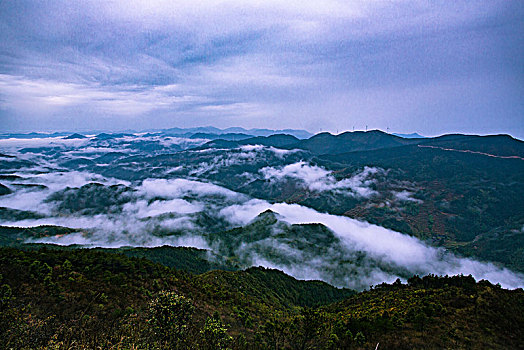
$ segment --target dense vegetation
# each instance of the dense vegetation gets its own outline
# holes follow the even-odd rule
[[[337,289],[321,282],[298,281],[278,271],[259,268],[233,272],[217,271],[195,274],[174,269],[140,258],[130,258],[118,253],[88,249],[50,249],[45,248],[25,250],[13,248],[0,248],[0,347],[18,349],[159,349],[175,348],[224,349],[370,349],[380,343],[380,349],[419,348],[473,348],[477,349],[518,348],[524,339],[524,293],[521,289],[510,291],[484,281],[477,282],[470,276],[410,278],[407,285],[398,281],[391,285],[383,284],[357,294],[349,290]]]
[[[497,261],[516,270],[524,271],[524,241],[521,234],[524,223],[524,161],[519,159],[501,159],[482,155],[448,151],[414,146],[407,146],[366,152],[356,152],[324,157],[328,162],[336,162],[340,168],[351,168],[371,164],[389,170],[387,178],[392,182],[410,181],[414,183],[415,197],[422,202],[407,202],[401,209],[382,207],[364,202],[356,204],[345,214],[413,235],[466,256],[473,256],[488,261]]]

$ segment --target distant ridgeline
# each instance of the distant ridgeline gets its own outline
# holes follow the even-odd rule
[[[150,130],[146,131],[146,135],[156,135],[160,134],[164,135],[181,137],[206,138],[214,139],[220,136],[225,139],[229,138],[232,135],[239,135],[241,139],[243,134],[249,137],[260,136],[268,136],[276,134],[289,134],[301,139],[305,139],[314,135],[304,130],[288,129],[276,130],[255,128],[251,129],[247,129],[239,127],[233,127],[222,129],[210,126],[205,127],[183,128],[174,127],[176,128]],[[21,139],[44,138],[62,137],[65,139],[82,139],[89,135],[97,135],[98,138],[118,138],[126,135],[131,137],[138,132],[134,130],[129,130],[118,133],[109,133],[94,130],[80,133],[59,132],[47,133],[42,132],[20,133],[4,133],[0,134],[0,139],[5,138],[17,138]]]

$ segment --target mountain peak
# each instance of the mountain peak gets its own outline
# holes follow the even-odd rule
[[[278,221],[278,216],[279,214],[275,212],[270,209],[266,209],[266,210],[257,215],[254,219],[253,222],[258,221],[263,221],[261,220],[268,221]]]
[[[412,138],[426,138],[426,137],[419,134],[415,132],[413,133],[406,134],[398,133],[392,133],[392,135],[400,137],[409,139]]]
[[[75,134],[72,134],[63,138],[64,139],[68,140],[71,139],[84,139],[87,137],[85,136],[77,133],[73,133]]]

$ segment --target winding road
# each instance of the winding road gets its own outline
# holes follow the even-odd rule
[[[465,150],[453,149],[435,146],[427,145],[416,145],[419,147],[423,148],[427,148],[438,149],[446,151],[452,151],[465,153],[469,153],[482,155],[496,158],[507,159],[517,159],[524,160],[524,158],[523,157],[515,156],[500,156],[478,151]]]

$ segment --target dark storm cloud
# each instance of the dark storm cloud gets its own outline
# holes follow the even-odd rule
[[[136,128],[203,125],[259,127],[288,127],[331,130],[369,127],[431,134],[454,131],[487,133],[507,131],[522,138],[523,92],[523,4],[518,1],[463,2],[385,1],[340,2],[336,1],[297,2],[281,1],[212,1],[178,2],[156,0],[147,2],[133,1],[78,2],[60,1],[21,1],[0,3],[0,117],[4,130],[57,129]]]

